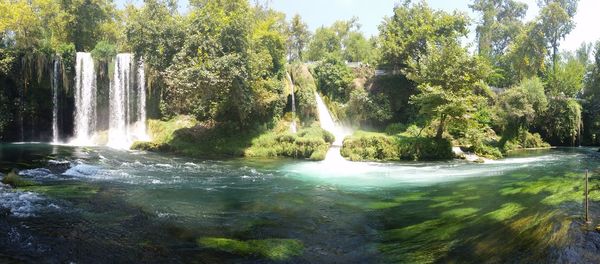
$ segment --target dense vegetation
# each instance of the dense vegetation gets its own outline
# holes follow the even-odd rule
[[[600,144],[600,43],[585,43],[575,52],[560,52],[560,42],[575,26],[573,18],[577,10],[577,0],[539,0],[540,13],[531,21],[524,21],[528,6],[515,0],[474,0],[470,6],[481,18],[473,22],[463,13],[434,10],[424,2],[403,1],[379,26],[379,35],[368,38],[361,33],[358,18],[339,21],[311,32],[298,14],[287,21],[285,15],[259,2],[251,5],[248,0],[194,0],[185,14],[178,13],[174,0],[146,0],[142,6],[129,5],[120,11],[112,1],[14,0],[0,2],[0,140],[16,140],[25,138],[27,124],[39,131],[48,130],[48,104],[49,84],[48,74],[52,59],[58,57],[63,61],[63,94],[71,99],[75,51],[91,52],[98,62],[108,65],[117,52],[132,52],[144,58],[147,79],[150,127],[155,137],[154,142],[136,144],[136,148],[176,152],[193,155],[208,153],[257,156],[283,156],[319,159],[330,142],[330,135],[313,127],[317,117],[313,92],[320,91],[337,121],[348,126],[373,132],[356,134],[345,142],[342,153],[353,160],[448,159],[451,145],[460,146],[483,156],[496,158],[515,148],[555,145]],[[476,51],[472,54],[462,42],[471,23],[476,23]],[[295,135],[281,127],[293,119],[303,128]],[[296,114],[291,117],[291,88],[294,84]],[[176,125],[184,116],[189,119],[184,128]],[[73,129],[62,124],[62,130]]]

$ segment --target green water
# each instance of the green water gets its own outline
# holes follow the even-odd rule
[[[600,263],[600,234],[582,224],[583,178],[585,168],[591,169],[592,217],[599,215],[600,193],[597,169],[600,161],[592,148],[562,149],[519,153],[510,158],[486,164],[473,164],[460,161],[427,163],[354,163],[341,161],[309,162],[286,160],[198,160],[139,152],[116,151],[103,148],[78,148],[37,144],[9,145],[0,145],[0,172],[5,173],[12,168],[19,168],[23,177],[39,184],[14,190],[4,186],[0,190],[0,207],[9,208],[10,212],[0,210],[0,234],[0,261],[66,263],[114,263],[133,262],[156,263],[410,263],[480,263],[484,262],[547,263],[565,262],[582,263]],[[47,171],[49,160],[69,160],[73,167],[67,171]]]

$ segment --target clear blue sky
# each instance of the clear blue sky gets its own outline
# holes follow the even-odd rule
[[[337,20],[346,20],[355,16],[359,18],[359,22],[362,26],[361,30],[368,36],[377,34],[379,25],[385,16],[391,16],[395,5],[403,0],[267,0],[271,8],[284,12],[289,19],[296,14],[300,14],[308,25],[311,32],[323,25],[327,26]],[[600,23],[600,17],[596,14],[600,8],[600,0],[580,0],[577,14],[575,18],[577,25],[575,29],[561,44],[561,49],[574,50],[583,42],[592,42],[600,39],[600,32],[597,28]],[[450,11],[458,10],[467,14],[475,21],[479,18],[467,7],[473,0],[426,0],[432,8]],[[538,14],[538,8],[535,0],[520,0],[528,4],[529,8],[526,20],[531,20]],[[116,0],[117,6],[121,7],[126,3],[140,4],[142,0]],[[471,26],[471,33],[465,42],[472,43],[475,37],[474,26]],[[179,0],[180,6],[180,11],[184,12],[187,8],[187,0]]]

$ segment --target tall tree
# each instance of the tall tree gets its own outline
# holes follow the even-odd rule
[[[512,0],[475,0],[469,7],[475,11],[481,13],[481,20],[476,29],[479,54],[486,57],[496,64],[496,58],[504,53],[510,42],[512,42],[520,31],[523,25],[522,20],[527,12],[527,5],[523,3]]]
[[[300,15],[296,14],[292,19],[289,26],[288,51],[288,57],[290,61],[301,60],[303,59],[304,51],[308,42],[310,38],[310,33],[307,24],[303,22]]]
[[[558,51],[561,40],[574,29],[575,23],[573,19],[576,13],[577,9],[578,0],[539,0],[538,3],[541,9],[539,19],[547,42],[551,48],[551,55],[553,70],[555,70],[558,62]]]
[[[466,15],[462,13],[449,13],[442,11],[434,11],[423,1],[412,5],[409,1],[405,1],[404,4],[395,7],[393,16],[385,19],[379,28],[380,32],[381,52],[382,62],[392,68],[399,70],[407,69],[410,66],[406,63],[412,60],[418,64],[422,57],[426,56],[428,52],[432,50],[431,45],[444,42],[447,39],[453,39],[467,35],[467,27],[468,19]]]

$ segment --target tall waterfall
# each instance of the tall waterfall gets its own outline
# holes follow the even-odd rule
[[[292,121],[290,125],[290,131],[293,133],[297,133],[296,114],[295,97],[294,84],[292,79],[289,73],[287,73],[287,77],[289,81],[291,89],[291,93]]]
[[[77,52],[76,57],[76,61],[75,100],[74,135],[74,139],[72,143],[78,145],[94,145],[92,138],[95,132],[96,126],[96,99],[97,95],[96,78],[92,57],[90,53]]]
[[[52,114],[52,143],[58,143],[59,139],[58,118],[58,90],[59,82],[58,84],[59,72],[59,66],[60,66],[58,58],[55,58],[53,64],[53,72],[51,84],[52,92],[53,111]]]
[[[145,87],[143,61],[139,61],[137,69],[137,83],[134,59],[132,53],[121,53],[116,56],[114,75],[110,88],[109,97],[109,119],[108,146],[123,149],[129,148],[134,140],[147,140],[145,123],[146,119],[145,101]]]

